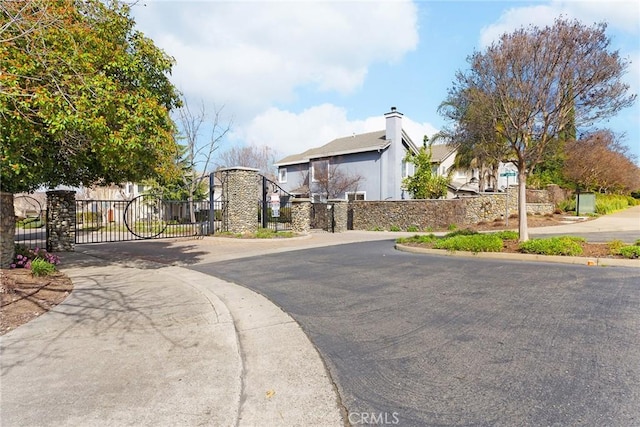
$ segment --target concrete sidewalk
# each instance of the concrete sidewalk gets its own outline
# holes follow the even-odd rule
[[[289,316],[263,297],[242,287],[194,271],[147,262],[113,263],[78,253],[63,255],[63,271],[71,277],[75,287],[69,298],[49,312],[0,338],[2,351],[1,372],[1,426],[151,425],[155,426],[174,425],[248,426],[261,425],[344,425],[336,391],[317,352],[299,326]]]
[[[293,239],[250,241],[239,239],[215,238],[188,240],[132,242],[126,245],[112,244],[79,246],[77,253],[62,254],[62,270],[72,278],[75,288],[69,298],[49,312],[0,338],[2,352],[0,378],[1,404],[0,425],[5,426],[149,425],[282,426],[304,425],[339,426],[345,425],[345,415],[335,388],[316,349],[293,319],[265,298],[243,287],[179,267],[257,255],[372,240],[391,240],[410,233],[352,231],[338,234],[320,233]],[[531,235],[622,232],[626,234],[640,232],[640,206],[619,213],[576,224],[530,229]]]

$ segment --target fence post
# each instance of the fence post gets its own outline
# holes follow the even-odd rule
[[[47,191],[47,219],[46,223],[47,231],[47,250],[53,252],[73,252],[75,248],[76,218],[76,214],[75,191],[59,190]]]
[[[342,232],[347,231],[348,219],[348,202],[339,198],[338,200],[332,200],[328,201],[333,205],[333,214],[332,212],[333,220],[333,232]]]
[[[292,231],[298,233],[308,233],[310,230],[310,216],[311,206],[310,199],[306,198],[291,198],[291,223]]]
[[[257,231],[258,227],[258,202],[260,199],[260,189],[258,183],[258,169],[239,167],[234,167],[220,170],[225,177],[222,181],[223,188],[222,193],[227,206],[228,224],[228,231],[234,233],[253,233]]]

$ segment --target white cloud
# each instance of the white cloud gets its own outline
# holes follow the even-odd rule
[[[578,19],[588,25],[604,21],[608,23],[611,28],[638,35],[640,31],[640,4],[636,1],[610,1],[606,2],[588,1],[552,1],[546,4],[538,4],[534,6],[514,7],[505,11],[496,22],[482,29],[480,39],[480,47],[486,47],[498,40],[501,35],[529,25],[545,26],[552,24],[555,19],[561,16],[572,19]]]
[[[249,144],[267,145],[277,150],[282,156],[302,152],[307,149],[323,145],[336,138],[357,134],[381,130],[385,128],[384,111],[378,116],[366,118],[362,120],[348,120],[346,109],[330,104],[323,104],[304,110],[299,114],[275,108],[268,109],[254,118],[250,124],[234,133],[231,138],[245,141]],[[403,128],[416,144],[420,145],[425,134],[431,136],[438,130],[428,123],[418,123],[404,115],[403,120]]]
[[[418,42],[416,6],[409,1],[391,2],[151,2],[144,7],[133,8],[139,27],[177,61],[172,80],[188,97],[227,105],[242,120],[277,103],[294,101],[296,97],[296,89],[304,86],[323,91],[332,91],[347,94],[359,88],[366,77],[368,69],[374,63],[398,61],[405,53],[416,48]]]

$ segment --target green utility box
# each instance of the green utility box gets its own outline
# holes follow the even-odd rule
[[[596,212],[596,199],[594,193],[576,193],[576,215],[578,216],[588,214],[592,214]]]

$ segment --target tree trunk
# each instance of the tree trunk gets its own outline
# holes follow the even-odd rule
[[[0,192],[0,268],[9,268],[13,261],[15,249],[15,223],[14,200],[14,196],[12,193]]]
[[[519,229],[519,241],[522,242],[529,240],[527,219],[526,198],[526,171],[523,166],[519,167],[518,174],[518,207]]]

